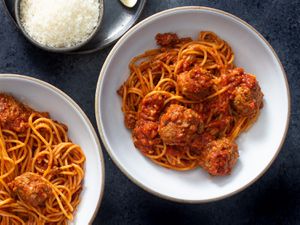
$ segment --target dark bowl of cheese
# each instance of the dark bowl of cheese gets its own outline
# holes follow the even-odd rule
[[[78,49],[90,42],[99,30],[103,16],[103,0],[22,0],[16,0],[15,7],[15,13],[17,22],[25,37],[32,43],[38,47],[50,52],[70,52]]]

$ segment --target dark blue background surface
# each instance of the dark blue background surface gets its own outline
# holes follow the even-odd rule
[[[125,224],[132,225],[170,225],[227,224],[300,224],[300,117],[300,4],[300,0],[218,0],[197,0],[148,0],[141,18],[142,19],[162,10],[178,6],[189,5],[198,5],[212,7],[230,12],[251,24],[267,39],[274,48],[280,58],[287,73],[291,91],[292,107],[290,125],[286,141],[278,157],[265,175],[249,188],[234,196],[214,203],[191,205],[175,203],[160,199],[142,190],[126,178],[113,163],[103,148],[105,157],[106,179],[104,198],[94,224],[113,225]],[[42,51],[28,43],[18,31],[14,24],[4,11],[3,3],[0,3],[0,73],[17,73],[35,77],[51,83],[61,89],[73,98],[87,114],[96,128],[94,112],[94,95],[99,72],[104,61],[111,48],[89,55],[59,55]]]

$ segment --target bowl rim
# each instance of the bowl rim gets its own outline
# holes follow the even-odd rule
[[[99,210],[103,197],[105,186],[105,164],[102,150],[100,142],[96,132],[88,117],[75,101],[69,96],[61,90],[51,84],[36,78],[30,77],[23,75],[15,74],[3,73],[5,74],[0,74],[0,80],[3,78],[15,79],[33,82],[33,83],[43,87],[45,87],[53,91],[63,98],[63,99],[67,101],[69,105],[83,117],[85,123],[91,131],[94,139],[98,148],[99,156],[100,156],[101,168],[102,178],[101,182],[99,199],[97,200],[97,204],[94,212],[92,216],[89,220],[88,224],[92,224]]]
[[[141,21],[126,32],[124,36],[117,42],[110,52],[105,61],[100,72],[97,84],[95,96],[95,114],[99,133],[106,150],[112,159],[115,164],[131,181],[144,190],[154,195],[163,199],[172,201],[180,203],[187,203],[191,204],[206,203],[221,200],[234,195],[244,190],[253,184],[266,173],[277,157],[284,143],[288,130],[291,113],[291,101],[290,90],[287,78],[287,75],[281,62],[278,56],[273,48],[269,43],[256,29],[246,22],[238,17],[230,13],[217,9],[209,7],[201,6],[184,6],[169,9],[159,12]],[[287,117],[285,124],[284,132],[279,145],[276,151],[271,160],[260,173],[256,175],[254,179],[237,189],[227,194],[220,196],[212,198],[199,200],[200,199],[190,200],[184,199],[170,196],[156,191],[148,187],[128,173],[118,160],[113,154],[104,135],[104,129],[102,121],[100,114],[101,113],[98,109],[101,104],[101,98],[99,94],[102,89],[102,85],[104,77],[104,71],[120,46],[127,38],[132,33],[139,29],[148,22],[156,19],[156,17],[164,15],[177,11],[188,11],[190,10],[209,11],[229,17],[240,23],[258,35],[258,36],[268,47],[271,51],[280,67],[282,73],[284,78],[285,86],[287,93],[287,102],[288,106]]]
[[[100,4],[99,6],[100,8],[98,21],[96,27],[88,37],[88,38],[76,45],[75,46],[58,48],[56,47],[51,47],[40,43],[30,36],[27,32],[21,21],[20,14],[20,4],[22,0],[15,0],[14,11],[17,24],[21,31],[21,32],[25,37],[28,41],[39,48],[49,52],[60,53],[64,53],[71,52],[77,50],[90,42],[96,35],[99,31],[102,26],[104,11],[104,0],[98,0]]]

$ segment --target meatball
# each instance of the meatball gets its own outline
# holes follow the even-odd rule
[[[159,45],[163,47],[171,47],[180,42],[180,40],[177,35],[178,34],[172,33],[164,33],[162,34],[158,33],[155,38],[157,43],[157,45]]]
[[[233,93],[234,98],[232,104],[237,113],[244,116],[250,116],[256,114],[258,111],[262,106],[263,98],[263,94],[259,85],[254,76],[248,74],[244,74],[243,76],[242,74],[242,83],[236,87]]]
[[[228,175],[231,173],[232,169],[236,163],[239,156],[238,150],[238,146],[233,142],[232,142],[227,138],[224,138],[216,140],[209,142],[202,152],[202,160],[200,161],[200,165],[204,169],[210,174],[214,176],[221,176]]]
[[[212,75],[209,73],[198,67],[194,67],[191,71],[187,72],[187,71],[182,73],[178,75],[177,81],[178,83],[179,89],[184,96],[189,99],[194,100],[202,100],[213,92],[213,88]]]
[[[165,144],[170,145],[177,145],[182,146],[190,143],[196,136],[202,132],[204,127],[202,119],[200,115],[194,111],[183,106],[172,104],[167,110],[161,117],[158,131],[162,140],[163,140]]]
[[[158,136],[158,122],[149,121],[143,120],[138,120],[134,129],[132,133],[133,140],[135,147],[142,151],[142,152],[147,153],[152,150],[153,150],[154,145],[160,144],[160,140]]]
[[[32,109],[22,104],[16,100],[16,99],[9,95],[2,93],[0,93],[0,124],[2,128],[2,129],[6,129],[11,130],[17,132],[24,132],[28,126],[28,119],[33,111]]]
[[[134,128],[136,124],[136,116],[135,114],[131,112],[127,112],[126,114],[125,112],[124,120],[125,126],[129,129],[134,129]]]
[[[228,72],[227,76],[232,77],[240,76],[244,74],[245,73],[243,68],[237,67],[235,68],[227,71],[227,74]]]
[[[28,172],[25,173],[15,178],[9,185],[13,192],[19,196],[24,202],[30,205],[35,207],[40,206],[44,206],[46,201],[52,194],[52,190],[49,184],[39,175],[34,173]]]
[[[141,119],[147,120],[156,121],[158,120],[161,112],[163,110],[165,98],[163,95],[157,94],[152,94],[154,95],[147,96],[142,100],[138,115],[138,118]]]

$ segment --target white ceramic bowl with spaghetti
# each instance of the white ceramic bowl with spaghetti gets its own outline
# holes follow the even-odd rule
[[[99,208],[103,193],[104,187],[104,162],[100,145],[99,140],[93,127],[88,118],[76,103],[68,96],[60,90],[49,84],[40,80],[24,76],[9,74],[0,74],[0,92],[10,94],[23,103],[40,112],[49,112],[52,119],[67,125],[68,129],[68,135],[72,142],[78,144],[82,149],[86,157],[85,166],[85,174],[83,183],[83,187],[80,198],[81,199],[76,211],[73,213],[74,219],[70,224],[76,225],[91,224]]]
[[[253,183],[266,172],[278,154],[285,138],[289,122],[290,104],[289,88],[284,70],[275,52],[265,39],[250,25],[238,18],[228,13],[219,10],[203,7],[182,7],[168,10],[158,13],[142,21],[126,33],[113,48],[106,60],[102,68],[97,86],[95,108],[99,132],[107,150],[113,160],[123,173],[135,183],[145,190],[160,197],[174,201],[192,203],[199,203],[213,201],[227,197],[239,192]],[[255,74],[264,94],[264,106],[258,120],[250,130],[242,134],[237,140],[240,156],[235,167],[230,175],[222,177],[215,177],[211,176],[201,169],[195,169],[190,171],[180,172],[161,167],[145,157],[134,147],[130,130],[125,128],[123,114],[121,110],[121,99],[116,92],[129,75],[128,65],[132,57],[141,54],[146,50],[156,48],[156,44],[154,38],[157,33],[174,32],[180,37],[189,37],[196,38],[200,31],[212,31],[231,45],[235,54],[235,64],[250,73]]]

